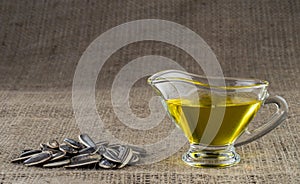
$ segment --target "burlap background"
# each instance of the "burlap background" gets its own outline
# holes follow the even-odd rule
[[[22,1],[0,0],[0,133],[0,183],[80,183],[85,182],[100,183],[233,183],[300,183],[299,146],[300,138],[299,134],[300,96],[299,90],[300,56],[300,4],[299,0],[245,1],[232,0],[220,1],[177,0],[149,1],[121,1],[114,0],[92,1]],[[129,167],[119,170],[85,170],[45,169],[12,164],[9,162],[21,150],[54,138],[61,140],[66,137],[76,137],[79,133],[72,110],[71,91],[74,72],[80,57],[89,44],[103,32],[124,22],[146,18],[151,18],[169,20],[185,25],[200,35],[211,47],[217,55],[226,76],[254,77],[268,80],[271,84],[269,89],[272,94],[282,95],[288,102],[290,107],[289,118],[270,134],[255,142],[237,149],[242,158],[241,164],[231,168],[221,169],[197,169],[186,166],[180,161],[180,156],[188,147],[182,148],[178,153],[163,161],[152,165]],[[134,143],[141,134],[131,135],[135,132],[127,128],[119,122],[113,113],[110,101],[110,88],[114,77],[125,64],[137,57],[150,54],[162,55],[175,60],[190,72],[200,73],[201,71],[192,58],[177,48],[163,43],[146,41],[129,45],[121,49],[108,59],[98,78],[96,99],[99,113],[112,131],[121,138],[126,138]],[[140,80],[131,92],[132,110],[140,116],[146,116],[149,112],[147,101],[154,94],[144,80]],[[140,142],[154,141],[169,134],[163,126],[172,126],[166,118],[162,125],[144,135]]]

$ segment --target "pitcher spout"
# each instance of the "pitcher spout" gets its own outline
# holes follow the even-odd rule
[[[195,87],[195,83],[196,81],[192,78],[191,74],[182,71],[176,70],[166,70],[157,73],[148,78],[148,84],[150,84],[154,89],[157,93],[159,95],[165,100],[173,98],[184,97],[182,96],[190,97],[194,95],[192,94],[197,94],[197,88]]]

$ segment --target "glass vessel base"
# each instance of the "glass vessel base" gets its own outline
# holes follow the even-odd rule
[[[234,148],[233,146],[219,147],[214,147],[208,146],[210,147],[205,147],[197,145],[191,145],[189,151],[182,156],[182,160],[187,164],[194,167],[227,167],[232,166],[240,162],[240,156],[236,153]]]

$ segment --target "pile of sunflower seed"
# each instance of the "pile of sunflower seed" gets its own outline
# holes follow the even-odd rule
[[[51,140],[44,144],[40,144],[40,149],[35,149],[23,150],[19,157],[11,161],[14,162],[21,162],[27,166],[57,167],[73,168],[78,167],[88,167],[109,169],[116,168],[122,168],[127,165],[133,165],[139,162],[141,157],[142,157],[147,153],[144,149],[137,147],[125,145],[115,144],[110,144],[106,141],[103,141],[95,143],[87,134],[82,134],[78,136],[79,141],[73,140],[75,139],[65,138],[61,144],[55,140]]]

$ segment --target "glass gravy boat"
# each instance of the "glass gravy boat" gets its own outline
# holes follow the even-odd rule
[[[182,160],[189,165],[196,167],[220,167],[231,166],[239,163],[240,159],[239,155],[235,151],[234,146],[244,145],[257,139],[268,133],[286,119],[288,110],[288,106],[285,100],[279,96],[269,97],[267,90],[268,82],[255,79],[228,78],[208,77],[197,75],[175,70],[166,70],[155,74],[148,79],[148,82],[162,98],[162,102],[168,114],[176,125],[181,129],[189,141],[190,145],[190,149],[182,156]],[[268,119],[264,125],[256,129],[250,133],[247,129],[250,122],[262,106],[271,103],[275,104],[277,109],[275,113]]]

